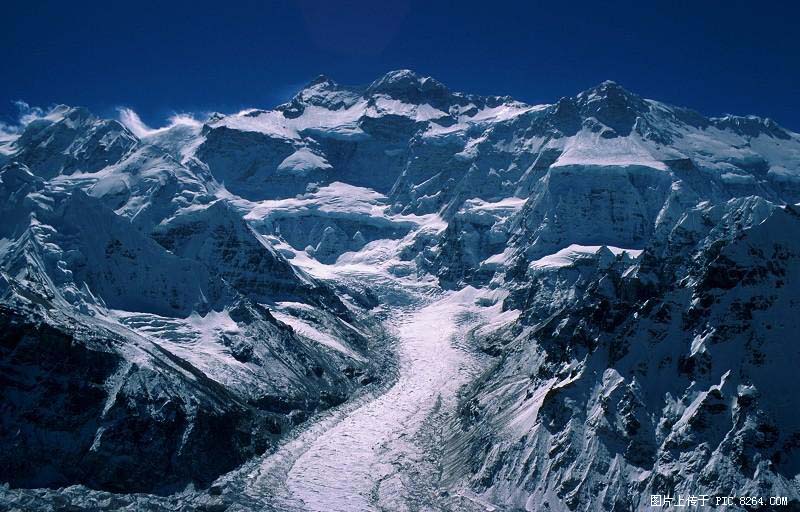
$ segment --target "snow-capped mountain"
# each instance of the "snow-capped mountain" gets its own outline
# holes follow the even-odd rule
[[[207,482],[250,457],[269,448],[274,440],[309,413],[340,402],[359,385],[354,375],[365,375],[368,321],[362,323],[329,287],[291,265],[224,200],[215,199],[213,179],[199,176],[158,147],[141,141],[119,122],[96,119],[84,110],[58,107],[45,118],[31,123],[14,143],[0,175],[5,218],[2,234],[2,278],[5,386],[14,391],[6,405],[4,432],[18,432],[3,438],[5,477],[15,484],[32,486],[78,483],[120,491],[164,491],[188,481]],[[41,361],[31,355],[48,352]],[[41,409],[47,416],[30,415]]]
[[[146,492],[152,509],[170,508],[167,495],[178,492],[186,507],[228,505],[296,510],[371,508],[554,510],[645,509],[650,494],[777,495],[800,500],[798,438],[793,372],[800,359],[795,347],[800,221],[800,136],[767,119],[729,115],[715,118],[639,96],[610,81],[547,106],[454,92],[435,79],[401,69],[362,87],[343,86],[322,75],[278,108],[180,119],[161,129],[145,129],[134,113],[122,110],[120,121],[97,118],[83,108],[59,106],[0,141],[0,293],[2,408],[0,498],[42,509],[65,497],[88,509],[115,493]],[[45,489],[76,484],[68,494]]]
[[[791,286],[800,255],[795,239],[783,236],[800,229],[800,213],[796,206],[777,207],[760,198],[743,198],[712,206],[705,202],[686,212],[669,234],[640,252],[576,245],[531,263],[526,282],[504,306],[522,310],[521,320],[487,339],[486,349],[501,355],[501,361],[474,388],[462,406],[460,428],[469,442],[457,452],[472,460],[470,481],[498,502],[521,507],[549,503],[551,508],[579,510],[646,508],[651,495],[709,495],[796,496],[797,422],[791,411],[796,403],[790,392],[798,351],[785,336],[798,330],[793,312],[798,304],[796,288]]]

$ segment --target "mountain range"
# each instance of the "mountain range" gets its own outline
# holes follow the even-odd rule
[[[800,508],[800,399],[796,399],[800,290],[800,135],[756,115],[711,117],[639,96],[610,81],[547,105],[528,105],[512,98],[455,93],[435,79],[400,69],[361,87],[343,86],[321,75],[279,107],[180,119],[161,129],[145,129],[125,110],[119,120],[101,119],[82,107],[56,106],[0,138],[0,478],[0,503],[11,509],[151,510],[648,510],[652,495],[781,496]],[[321,479],[340,474],[345,486],[338,495],[308,475],[333,462]]]

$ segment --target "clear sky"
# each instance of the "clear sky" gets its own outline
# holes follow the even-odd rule
[[[229,112],[246,107],[271,107],[287,99],[304,84],[321,72],[344,84],[368,83],[390,69],[407,68],[436,77],[452,89],[483,94],[509,95],[530,103],[552,102],[611,78],[638,94],[694,109],[709,115],[726,113],[767,115],[789,128],[800,132],[800,3],[787,1],[643,1],[633,2],[531,1],[509,2],[501,0],[439,2],[407,0],[317,0],[160,2],[3,0],[0,10],[0,118],[14,118],[14,99],[40,106],[62,103],[87,106],[98,114],[112,116],[117,106],[133,107],[149,125],[158,125],[174,112],[215,111]]]

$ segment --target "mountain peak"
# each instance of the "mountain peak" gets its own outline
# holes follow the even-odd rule
[[[305,89],[314,87],[315,86],[324,85],[337,86],[336,82],[331,79],[331,78],[324,74],[321,74],[312,80],[304,87]]]
[[[352,105],[361,93],[348,87],[343,87],[326,75],[320,74],[295,95],[291,101],[276,108],[281,111],[286,118],[293,118],[302,114],[306,105],[321,106],[333,110],[337,110]]]
[[[66,120],[73,122],[82,122],[95,118],[87,108],[79,106],[75,106],[75,107],[63,104],[59,104],[44,112],[44,114],[34,119],[39,120],[43,120],[51,123]]]
[[[365,91],[365,95],[383,94],[405,102],[418,104],[425,102],[433,104],[440,104],[450,95],[450,91],[440,82],[431,77],[423,77],[408,69],[402,69],[389,72],[373,82]]]
[[[600,99],[620,99],[627,98],[641,100],[641,97],[633,93],[626,89],[618,83],[612,80],[605,80],[599,84],[584,91],[583,91],[576,96],[580,99],[585,99],[589,101]]]
[[[412,81],[419,81],[420,77],[417,73],[409,69],[401,69],[397,70],[393,70],[386,73],[372,84],[385,83],[394,83]]]
[[[420,77],[412,71],[407,69],[401,69],[388,72],[370,84],[367,89],[367,94],[383,93],[390,95],[395,92],[418,88],[420,83]]]
[[[648,112],[650,107],[644,99],[624,88],[616,82],[607,80],[595,86],[579,93],[574,99],[582,116],[586,118],[593,118],[605,125],[612,128],[620,135],[625,135],[630,132],[637,118]]]

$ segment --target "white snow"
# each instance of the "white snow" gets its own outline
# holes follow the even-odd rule
[[[320,330],[308,322],[286,313],[278,311],[271,310],[271,314],[280,321],[292,327],[296,333],[304,337],[346,355],[351,358],[362,362],[366,361],[363,357],[347,347],[334,337]]]
[[[324,157],[312,152],[307,148],[300,148],[294,153],[286,158],[278,165],[277,170],[280,172],[286,172],[297,175],[304,175],[316,169],[325,170],[332,169],[331,165]]]
[[[497,266],[501,266],[505,265],[514,254],[514,249],[506,247],[502,253],[496,254],[491,256],[482,262],[482,265]]]
[[[495,107],[487,107],[479,110],[471,115],[465,114],[459,114],[459,112],[467,109],[458,109],[455,113],[457,116],[457,122],[449,126],[443,126],[433,123],[430,124],[424,133],[424,137],[429,138],[438,138],[465,132],[475,126],[488,127],[496,123],[500,123],[512,120],[524,114],[543,110],[549,106],[544,104],[540,105],[528,105],[518,102],[506,102]]]
[[[341,512],[378,510],[373,501],[389,500],[391,504],[403,496],[404,486],[398,471],[403,465],[421,462],[426,456],[425,452],[411,440],[435,406],[453,407],[459,387],[478,372],[478,365],[469,355],[454,344],[463,328],[459,324],[460,314],[473,311],[477,290],[469,288],[451,294],[418,310],[400,312],[393,321],[394,329],[399,339],[400,377],[394,386],[383,395],[365,404],[317,434],[291,467],[285,483],[292,499],[309,511]],[[257,479],[252,484],[255,489],[264,484]],[[271,464],[268,457],[263,464]]]
[[[179,357],[187,361],[213,379],[234,386],[252,386],[257,385],[256,377],[246,364],[234,358],[220,340],[222,334],[234,334],[239,332],[239,327],[231,318],[227,311],[212,311],[203,316],[195,313],[184,319],[164,317],[158,315],[112,310],[111,314],[122,326],[135,332]]]
[[[297,214],[312,211],[317,211],[331,213],[338,213],[351,217],[356,215],[385,218],[384,213],[387,207],[385,196],[369,188],[355,186],[340,182],[334,182],[312,192],[293,198],[256,202],[244,205],[249,211],[244,218],[248,220],[257,220],[282,212],[288,214],[293,213]]]
[[[271,136],[297,140],[301,139],[300,131],[309,130],[322,130],[329,131],[340,137],[353,138],[363,137],[366,135],[357,125],[359,119],[365,114],[367,107],[367,100],[362,100],[347,108],[338,110],[332,110],[314,105],[308,105],[301,116],[293,119],[286,118],[281,111],[257,111],[252,109],[239,112],[212,123],[213,127],[222,126],[234,129],[264,133]]]
[[[193,128],[199,131],[202,126],[202,122],[189,114],[177,114],[170,116],[166,125],[159,128],[152,128],[143,122],[137,112],[129,108],[118,108],[119,121],[138,137],[144,139],[161,135],[167,132],[171,129],[177,126],[184,126]]]
[[[607,139],[602,137],[599,133],[594,133],[588,130],[583,130],[568,140],[562,153],[552,167],[578,166],[637,166],[648,167],[660,170],[667,170],[666,165],[654,157],[647,147],[642,144],[640,140],[632,136]]]
[[[586,256],[596,254],[603,246],[587,246],[575,244],[569,246],[554,253],[543,257],[531,262],[530,267],[534,269],[560,268],[572,265],[576,260]],[[625,249],[612,246],[606,246],[615,256],[624,253],[628,253],[631,257],[636,258],[641,254],[642,250],[630,249]]]
[[[399,115],[410,118],[418,122],[422,122],[448,116],[445,112],[437,109],[428,104],[422,104],[418,105],[405,103],[399,100],[382,95],[377,95],[374,101],[374,107],[367,109],[366,115],[370,117],[380,117],[386,115]]]
[[[478,111],[475,115],[468,118],[468,122],[500,122],[512,119],[529,112],[539,111],[545,109],[549,105],[535,105],[531,106],[516,102],[504,103],[496,107],[488,107]]]
[[[732,184],[743,185],[751,185],[756,183],[757,181],[754,176],[750,175],[746,175],[735,173],[727,172],[722,174],[721,174],[720,178],[723,182]]]
[[[494,213],[513,213],[521,209],[527,200],[527,198],[522,198],[511,196],[493,202],[485,201],[478,198],[475,198],[465,201],[464,209],[478,211],[486,211]]]

